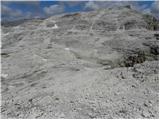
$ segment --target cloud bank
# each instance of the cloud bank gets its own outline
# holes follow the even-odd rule
[[[59,14],[64,12],[64,6],[59,5],[55,4],[57,5],[52,5],[48,7],[44,7],[43,9],[45,14],[48,15],[54,15]]]
[[[108,8],[122,6],[129,5],[133,6],[131,7],[136,10],[146,14],[150,14],[158,18],[159,14],[159,5],[158,1],[150,2],[153,4],[144,4],[146,3],[140,4],[141,1],[64,1],[59,1],[57,2],[51,1],[50,4],[42,6],[40,1],[18,1],[14,2],[10,1],[5,1],[7,2],[2,2],[1,9],[1,19],[3,20],[7,20],[24,19],[37,18],[46,17],[58,14],[67,12],[67,9],[72,8],[74,9],[81,5],[84,6],[79,10],[82,11],[95,10],[103,8]],[[20,6],[20,9],[19,7],[11,8],[10,5],[13,5]],[[29,7],[28,11],[25,11],[24,13],[23,7],[24,5],[24,8]],[[45,2],[42,3],[47,3],[47,1]]]

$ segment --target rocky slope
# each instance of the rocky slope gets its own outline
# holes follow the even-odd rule
[[[1,89],[2,95],[2,103],[1,110],[2,118],[158,118],[158,106],[159,102],[158,97],[159,90],[158,81],[158,68],[159,48],[158,44],[159,40],[158,27],[158,21],[151,16],[141,14],[127,7],[118,7],[120,8],[109,9],[80,13],[67,14],[54,16],[44,20],[35,20],[27,21],[18,25],[12,26],[2,26],[2,51],[1,55],[2,59]]]

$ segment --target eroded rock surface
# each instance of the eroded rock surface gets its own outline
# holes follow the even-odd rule
[[[108,9],[89,12],[54,16],[44,20],[27,21],[15,26],[2,26],[2,51],[1,55],[2,59],[2,72],[1,77],[2,89],[2,105],[1,110],[2,118],[158,118],[158,106],[159,102],[158,97],[159,90],[158,66],[159,48],[158,44],[159,40],[158,30],[155,26],[159,23],[151,24],[155,19],[150,22],[146,20],[150,20],[143,15],[127,7],[125,8]]]

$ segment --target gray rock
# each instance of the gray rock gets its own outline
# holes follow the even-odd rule
[[[4,25],[2,23],[2,51],[1,55],[2,61],[2,108],[2,118],[75,118],[148,118],[158,118],[158,93],[159,88],[158,79],[158,70],[159,47],[158,43],[159,35],[157,31],[157,21],[150,16],[144,17],[144,15],[132,9],[129,7],[124,7],[109,9],[105,9],[94,11],[80,13],[60,15],[53,16],[47,19],[41,20],[30,20],[12,24]],[[14,104],[16,103],[20,104],[20,106]],[[145,101],[153,101],[151,103]]]

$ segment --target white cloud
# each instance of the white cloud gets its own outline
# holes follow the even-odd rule
[[[40,1],[35,1],[29,0],[31,1],[27,0],[29,1],[17,1],[11,0],[13,1],[6,1],[8,0],[0,2],[4,5],[9,5],[13,4],[20,5],[26,5],[35,6],[39,6],[40,5]]]
[[[132,9],[139,11],[146,14],[150,14],[150,9],[147,4],[141,5],[136,2],[133,2],[132,5]]]
[[[94,10],[104,8],[109,8],[114,7],[127,5],[132,4],[130,2],[126,1],[88,1],[90,2],[86,2],[85,7],[83,8],[88,9]]]
[[[64,7],[61,5],[52,5],[48,7],[44,7],[43,9],[45,14],[49,15],[53,15],[61,13],[65,12],[64,11]]]
[[[35,15],[33,15],[35,14],[29,11],[27,12],[22,12],[22,11],[17,9],[13,9],[5,5],[1,5],[1,20],[4,21],[10,21],[22,19],[28,19],[37,18],[41,18],[41,17],[37,15],[38,16]]]
[[[159,6],[158,1],[153,2],[153,3],[150,8],[147,4],[142,5],[138,3],[140,2],[134,1],[88,1],[90,2],[86,2],[84,9],[95,10],[103,8],[109,8],[121,6],[131,5],[132,9],[134,9],[143,13],[147,14],[151,14],[156,17],[158,18]]]
[[[26,19],[34,17],[33,16],[33,14],[31,12],[27,12],[25,16]]]
[[[157,18],[159,18],[159,3],[160,2],[156,1],[152,3],[151,9],[151,13]]]
[[[84,8],[87,9],[89,9],[94,10],[99,9],[99,5],[97,4],[93,1],[90,1],[86,3]]]
[[[158,18],[159,14],[159,5],[158,1],[154,1],[151,6],[151,7],[145,4],[144,5],[140,5],[136,2],[134,2],[133,7],[135,10],[140,11],[145,14],[149,14],[154,16],[154,17]]]
[[[156,1],[152,3],[152,8],[158,11],[159,9],[159,3],[160,2]]]
[[[1,5],[1,12],[2,16],[4,16],[17,17],[22,16],[22,12],[20,10],[12,9],[4,5]]]
[[[23,19],[28,19],[37,18],[41,18],[41,16],[37,14],[36,16],[34,12],[27,11],[29,12],[22,12],[21,10],[17,9],[13,9],[9,7],[8,6],[3,4],[2,6],[1,4],[1,20],[4,21],[9,21]]]
[[[73,7],[81,4],[85,2],[83,1],[60,1],[59,4],[62,5],[66,5],[70,7]]]

